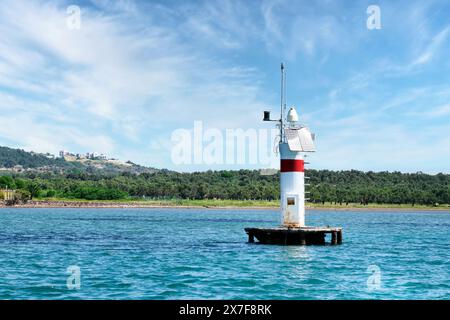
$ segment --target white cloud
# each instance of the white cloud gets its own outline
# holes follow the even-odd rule
[[[445,104],[447,105],[442,105],[428,109],[428,108],[424,110],[412,112],[408,115],[428,118],[434,118],[443,117],[449,115],[450,115],[450,104]]]
[[[73,147],[78,146],[86,150],[93,150],[110,154],[114,149],[114,143],[108,136],[101,134],[79,129],[75,127],[52,125],[50,126],[44,123],[36,122],[33,117],[26,114],[19,114],[9,113],[0,117],[1,126],[0,127],[0,136],[9,141],[15,141],[17,147],[24,148],[25,150],[41,152],[49,152],[56,154],[67,147]]]
[[[415,134],[412,127],[417,126],[417,116],[423,115],[421,127],[431,139],[434,127],[441,135],[434,138],[435,143],[422,149],[437,154],[437,148],[449,148],[444,127],[436,128],[433,119],[448,116],[449,91],[447,86],[437,84],[432,77],[415,82],[413,78],[437,63],[447,44],[449,28],[431,24],[428,19],[431,6],[415,3],[405,8],[404,19],[399,19],[397,7],[383,4],[383,29],[366,40],[365,9],[358,17],[359,7],[348,3],[344,8],[334,1],[296,2],[269,0],[250,4],[246,1],[180,2],[175,5],[152,2],[94,0],[94,5],[81,6],[82,27],[79,31],[66,29],[66,3],[62,1],[7,1],[0,2],[0,107],[1,115],[0,142],[35,150],[56,152],[60,149],[69,149],[75,152],[98,151],[112,156],[145,164],[170,168],[170,133],[177,128],[191,128],[195,120],[203,120],[206,128],[268,128],[260,121],[262,112],[278,101],[278,83],[277,74],[268,80],[267,70],[276,70],[272,63],[280,58],[289,59],[289,70],[305,69],[288,84],[294,86],[287,96],[302,95],[301,116],[317,134],[320,151],[315,157],[317,165],[330,168],[365,168],[402,167],[402,161],[413,157],[413,151],[428,140]],[[371,57],[366,46],[378,36],[387,43]],[[397,41],[407,47],[398,51],[388,46]],[[409,167],[426,165],[418,158]],[[380,152],[394,155],[384,158],[377,156]],[[425,110],[424,106],[439,106]]]
[[[450,26],[448,26],[442,30],[432,38],[429,44],[424,51],[413,63],[413,65],[422,65],[427,63],[431,61],[431,60],[436,54],[443,44],[447,39],[449,34],[450,34]]]
[[[347,36],[351,29],[353,23],[344,24],[342,21],[346,15],[345,11],[328,1],[318,1],[313,3],[309,1],[295,1],[267,0],[262,3],[261,10],[264,21],[264,40],[267,47],[273,54],[289,60],[294,60],[300,54],[310,57],[315,55],[321,51],[329,50],[340,51],[345,50],[353,44],[360,36],[360,32],[353,32],[353,42],[349,41]]]
[[[13,92],[0,96],[0,110],[11,110],[26,121],[28,127],[33,129],[33,137],[23,137],[23,132],[16,130],[2,130],[2,136],[21,145],[41,150],[48,147],[50,151],[69,145],[81,152],[88,148],[92,150],[124,155],[135,144],[146,145],[154,136],[156,130],[160,130],[170,137],[171,128],[189,125],[195,120],[210,119],[210,123],[222,128],[228,125],[245,125],[248,114],[242,114],[237,122],[235,116],[243,109],[262,104],[258,100],[257,74],[250,68],[231,67],[210,57],[208,45],[198,48],[196,42],[184,41],[185,30],[166,25],[157,16],[168,8],[157,5],[142,13],[130,2],[115,3],[97,0],[96,5],[107,11],[100,12],[91,7],[81,7],[81,30],[69,30],[66,26],[66,8],[59,2],[4,1],[1,5],[0,16],[0,30],[4,36],[0,40],[0,48],[5,48],[0,58],[0,85]],[[209,28],[211,40],[220,34],[219,42],[228,41],[231,45],[238,32],[245,37],[239,28],[238,17],[234,22],[221,16],[223,10],[230,13],[239,12],[239,7],[222,4],[219,9],[211,5],[205,5],[213,19],[203,15],[192,17],[179,24],[193,28],[202,24]],[[79,128],[75,130],[64,133],[64,128]],[[147,159],[147,165],[153,160]]]

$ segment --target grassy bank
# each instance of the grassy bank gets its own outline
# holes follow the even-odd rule
[[[450,205],[446,204],[433,206],[421,205],[415,205],[413,206],[409,204],[379,204],[371,203],[364,205],[357,203],[349,203],[348,205],[342,204],[342,205],[331,203],[320,204],[314,203],[307,203],[307,207],[313,209],[334,209],[338,210],[353,209],[379,210],[385,209],[394,210],[446,210],[450,211]]]
[[[272,201],[250,200],[246,201],[240,200],[198,200],[178,199],[156,200],[131,199],[113,200],[95,200],[95,201],[79,199],[53,198],[43,198],[39,199],[35,199],[30,205],[36,204],[38,206],[54,206],[99,207],[103,206],[114,207],[114,206],[121,207],[192,207],[215,208],[270,208],[277,209],[279,206],[279,201]],[[315,203],[307,203],[307,209],[314,209],[341,210],[357,210],[355,209],[367,210],[450,210],[450,205],[429,206],[421,205],[415,205],[415,206],[403,204],[398,205],[392,204],[372,204],[364,205],[353,203],[339,205],[332,203],[319,204]]]
[[[247,201],[235,200],[200,200],[178,199],[157,200],[145,199],[147,200],[139,199],[140,200],[132,199],[108,200],[92,200],[76,199],[54,198],[42,198],[40,199],[35,199],[36,201],[49,202],[59,202],[83,204],[96,203],[103,204],[124,204],[148,206],[189,207],[264,207],[275,208],[279,206],[279,201],[271,201],[251,200]]]

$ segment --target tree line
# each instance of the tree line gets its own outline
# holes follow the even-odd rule
[[[6,187],[19,190],[26,196],[44,198],[52,197],[74,199],[101,200],[112,200],[132,198],[167,199],[221,199],[244,200],[275,200],[279,198],[279,174],[271,175],[261,175],[259,171],[253,170],[225,171],[212,171],[188,173],[180,173],[167,170],[162,170],[152,173],[135,174],[126,172],[118,174],[95,174],[75,170],[64,174],[50,173],[34,173],[0,175],[0,188]],[[340,204],[358,203],[363,204],[375,203],[380,204],[419,204],[423,205],[450,204],[450,175],[441,173],[434,175],[420,173],[380,172],[309,170],[306,173],[308,185],[306,189],[309,202],[320,203],[330,202]]]

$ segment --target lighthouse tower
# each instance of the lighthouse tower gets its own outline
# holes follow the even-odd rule
[[[278,121],[280,130],[279,155],[280,153],[280,192],[281,214],[281,224],[285,227],[305,227],[305,180],[304,169],[305,165],[303,153],[315,151],[313,135],[307,128],[299,124],[299,117],[295,108],[291,107],[286,116],[285,89],[285,71],[283,63],[281,66],[281,120],[270,120],[270,113],[265,113],[264,121]]]
[[[279,138],[280,172],[280,197],[281,227],[273,228],[245,228],[250,243],[254,242],[255,238],[262,244],[303,245],[313,244],[322,245],[326,243],[326,235],[331,234],[331,244],[342,244],[342,228],[338,227],[307,227],[305,223],[305,163],[304,158],[308,152],[315,152],[315,147],[314,143],[315,137],[306,126],[302,125],[299,120],[299,115],[294,107],[290,108],[286,113],[285,90],[285,72],[284,65],[281,63],[281,119],[271,120],[269,111],[264,112],[264,121],[272,121],[276,122],[280,131]]]
[[[281,209],[282,225],[286,227],[305,227],[305,176],[304,172],[305,164],[303,153],[315,151],[314,142],[314,135],[310,132],[308,128],[298,125],[298,116],[295,109],[291,108],[288,113],[287,120],[288,125],[283,131],[284,135],[280,141],[279,145],[280,163],[280,193]]]
[[[301,227],[305,226],[305,199],[304,176],[304,161],[302,155],[298,152],[290,150],[288,143],[282,142],[279,146],[281,160],[280,171],[280,189],[281,211],[281,222],[283,226],[290,227]]]

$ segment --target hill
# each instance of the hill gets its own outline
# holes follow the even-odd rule
[[[54,159],[50,158],[46,155],[32,152],[28,152],[20,149],[15,149],[7,147],[0,146],[0,168],[5,169],[12,169],[17,166],[21,166],[25,169],[34,169],[44,167],[56,167],[67,168],[74,166],[68,163],[67,163],[62,159]]]
[[[0,172],[7,173],[7,172],[20,173],[62,173],[73,172],[110,174],[126,172],[137,174],[146,173],[154,173],[157,169],[141,166],[133,163],[129,161],[125,163],[120,162],[116,160],[100,159],[99,160],[67,161],[63,158],[54,156],[50,154],[45,154],[25,151],[20,149],[16,149],[0,146]]]
[[[233,200],[279,200],[279,174],[264,175],[259,171],[244,170],[234,171],[213,171],[186,173],[180,173],[168,170],[158,170],[141,166],[131,163],[112,162],[106,159],[100,160],[75,160],[67,161],[62,158],[51,159],[49,155],[32,153],[19,150],[0,147],[0,186],[27,191],[33,196],[44,198],[78,199],[97,200],[126,199],[156,199]],[[314,170],[310,169],[305,172],[309,179],[309,185],[307,189],[309,201],[318,204],[332,203],[342,205],[354,203],[363,205],[376,204],[400,204],[436,206],[450,203],[450,175],[441,173],[434,175],[422,173],[378,172]]]

